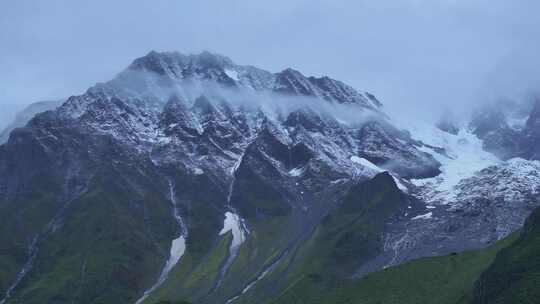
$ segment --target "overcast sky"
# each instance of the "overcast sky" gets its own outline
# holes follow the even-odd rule
[[[342,80],[358,89],[373,92],[391,109],[406,110],[411,113],[437,113],[444,108],[462,108],[479,101],[517,95],[533,89],[540,89],[540,1],[536,0],[292,0],[257,1],[249,0],[154,0],[150,1],[72,0],[6,0],[0,2],[0,126],[4,125],[18,109],[31,102],[79,94],[94,83],[110,79],[132,61],[153,49],[158,51],[173,50],[190,53],[207,50],[227,55],[237,63],[254,65],[275,72],[291,66],[308,75],[325,75]]]

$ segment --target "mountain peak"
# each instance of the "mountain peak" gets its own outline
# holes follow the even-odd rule
[[[196,54],[187,55],[177,52],[163,52],[151,51],[146,55],[134,60],[127,70],[128,74],[132,71],[152,72],[174,81],[187,79],[192,80],[202,80],[215,82],[226,87],[242,87],[260,91],[271,91],[288,95],[313,97],[343,104],[357,104],[375,110],[379,109],[382,105],[373,95],[359,92],[350,86],[342,82],[326,76],[319,77],[307,76],[294,68],[287,68],[280,72],[273,73],[250,66],[237,65],[229,57],[206,51]]]
[[[285,69],[279,73],[277,74],[282,75],[288,76],[301,77],[305,77],[301,72],[295,69],[289,67]]]
[[[198,54],[194,54],[186,55],[179,52],[158,52],[153,50],[145,56],[135,59],[129,67],[130,70],[141,70],[155,72],[161,75],[168,75],[174,78],[182,78],[187,75],[189,75],[196,71],[200,72],[208,70],[222,70],[235,67],[235,64],[231,59],[225,56],[205,51]]]
[[[210,65],[223,68],[236,66],[235,65],[235,63],[228,57],[220,54],[214,53],[212,53],[208,51],[204,51],[197,55],[193,55],[189,56],[194,59],[192,60],[201,64]]]

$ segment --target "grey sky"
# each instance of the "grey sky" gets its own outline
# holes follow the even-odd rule
[[[523,93],[531,89],[540,89],[540,20],[538,16],[540,1],[536,0],[322,0],[281,0],[267,1],[215,0],[90,1],[58,0],[7,0],[0,3],[0,128],[19,109],[30,102],[78,94],[96,82],[108,80],[132,61],[152,50],[176,50],[186,53],[208,50],[229,56],[238,64],[249,64],[273,71],[278,71],[290,66],[310,75],[327,75],[344,81],[359,89],[375,93],[388,107],[411,113],[438,113],[440,109],[456,106],[460,108],[475,102]]]

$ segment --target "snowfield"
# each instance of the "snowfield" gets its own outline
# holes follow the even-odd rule
[[[474,176],[479,171],[488,167],[500,164],[503,162],[492,154],[484,150],[482,141],[475,135],[465,128],[461,128],[458,134],[455,135],[441,130],[432,125],[426,124],[418,123],[405,126],[411,133],[413,139],[421,141],[424,145],[419,148],[421,150],[432,155],[435,159],[441,163],[441,174],[433,178],[417,179],[412,179],[411,182],[420,188],[420,197],[429,203],[434,203],[447,204],[455,201],[457,193],[456,187],[461,180]],[[441,147],[444,151],[437,149]]]
[[[225,215],[224,225],[223,229],[219,233],[219,235],[223,235],[230,231],[232,232],[233,239],[231,243],[230,248],[232,250],[236,248],[242,244],[245,240],[246,236],[245,235],[245,229],[243,226],[243,221],[237,214],[230,212],[226,212]]]

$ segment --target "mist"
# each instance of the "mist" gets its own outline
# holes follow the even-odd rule
[[[502,0],[441,0],[437,1],[419,0],[374,1],[278,0],[271,3],[235,0],[227,1],[177,1],[167,0],[145,1],[72,1],[62,0],[40,1],[23,0],[0,2],[0,127],[5,126],[18,110],[31,102],[62,98],[82,93],[93,84],[111,79],[134,59],[152,50],[191,53],[207,50],[231,57],[238,64],[249,64],[274,72],[292,67],[308,75],[320,76],[325,75],[343,81],[359,90],[374,93],[385,105],[385,111],[434,120],[445,111],[452,111],[459,117],[476,105],[500,99],[518,100],[536,93],[540,87],[540,63],[536,55],[540,53],[540,20],[537,16],[540,2],[533,0],[506,1]]]
[[[298,111],[307,111],[312,112],[322,119],[330,119],[338,123],[350,126],[359,126],[369,121],[377,120],[382,121],[389,118],[375,106],[369,108],[361,104],[332,102],[315,96],[309,96],[289,95],[268,90],[256,90],[250,87],[238,86],[227,86],[210,80],[172,79],[165,75],[161,75],[151,71],[127,69],[117,77],[106,83],[97,85],[96,88],[102,88],[106,91],[112,91],[128,99],[143,99],[156,101],[160,111],[171,99],[180,101],[189,108],[193,107],[199,98],[204,98],[209,102],[219,107],[222,104],[226,104],[230,109],[251,112],[254,116],[260,111],[264,112],[265,116],[276,121],[286,119],[290,113]]]

